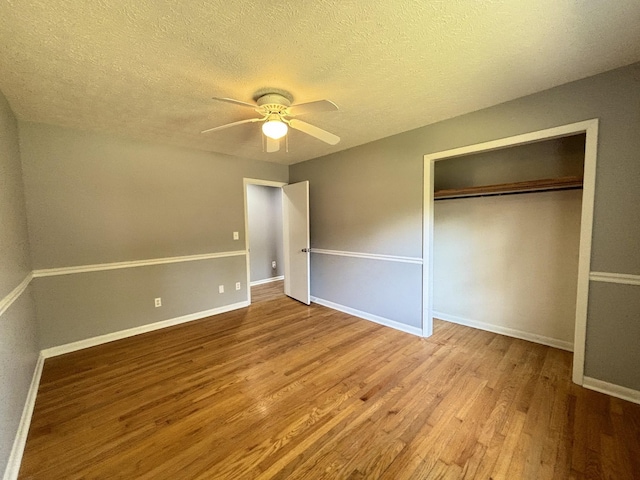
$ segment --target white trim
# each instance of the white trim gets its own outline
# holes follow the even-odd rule
[[[618,398],[638,404],[640,404],[640,391],[610,383],[586,376],[585,375],[583,382],[583,386],[588,389],[596,391]]]
[[[247,253],[246,258],[246,284],[250,286],[252,285],[250,278],[250,245],[249,230],[248,207],[247,185],[256,185],[280,188],[288,184],[283,182],[265,180],[249,178],[243,178],[244,215],[245,243],[245,249]],[[251,304],[251,289],[247,287],[247,302]]]
[[[316,297],[311,296],[311,301],[320,305],[357,317],[388,327],[407,333],[422,337],[422,332],[421,328],[408,325],[392,320],[355,309]]]
[[[3,480],[14,480],[18,478],[19,471],[27,439],[29,429],[37,395],[42,372],[44,363],[44,356],[40,353],[35,367],[18,428],[9,457],[7,465],[3,476]]]
[[[524,340],[568,351],[573,351],[573,343],[566,341],[507,327],[500,326],[479,321],[466,319],[464,318],[435,311],[432,312],[434,317],[448,322],[466,326],[499,334]]]
[[[416,257],[410,257],[390,255],[346,251],[330,250],[325,249],[311,248],[311,253],[339,256],[369,259],[377,260],[390,261],[404,263],[418,264],[423,265],[423,259]]]
[[[626,274],[613,273],[603,272],[591,272],[588,278],[592,281],[632,285],[640,286],[640,275]]]
[[[433,153],[425,155],[425,159],[435,161],[453,158],[480,152],[484,152],[501,149],[507,147],[518,145],[523,145],[549,139],[560,138],[586,132],[591,128],[597,125],[599,119],[591,119],[583,121],[565,125],[503,138],[495,140],[452,149]]]
[[[118,262],[55,268],[34,270],[33,274],[34,278],[62,275],[80,273],[137,267],[164,264],[176,263],[237,256],[246,255],[247,251],[229,251],[225,252],[220,252],[173,257],[169,257],[141,260]]]
[[[25,291],[33,277],[32,272],[29,272],[25,277],[21,283],[17,286],[6,296],[0,301],[0,316],[19,298],[21,294]]]
[[[434,249],[433,245],[434,231],[434,194],[435,162],[427,160],[425,155],[423,171],[424,178],[423,183],[423,218],[423,293],[422,304],[423,308],[422,321],[422,333],[424,337],[430,337],[433,333],[433,313],[432,309],[433,287],[433,263]]]
[[[598,118],[579,122],[454,149],[424,155],[423,254],[424,263],[423,274],[423,336],[431,336],[433,325],[433,312],[432,308],[433,292],[433,248],[434,168],[435,162],[474,153],[488,151],[583,133],[586,133],[584,165],[584,174],[580,234],[574,339],[574,356],[572,377],[573,383],[583,384],[586,337],[587,309],[588,301],[595,189],[598,134]]]
[[[284,275],[273,277],[251,282],[250,285],[251,287],[264,284],[270,283],[281,280],[284,280]]]
[[[240,302],[182,316],[141,326],[115,332],[70,343],[41,350],[44,358],[49,358],[95,346],[114,341],[172,326],[235,310],[249,306],[247,301]]]
[[[585,143],[582,203],[580,226],[580,238],[578,255],[579,259],[578,268],[574,338],[574,352],[572,372],[573,383],[583,384],[586,342],[587,316],[589,288],[589,277],[591,261],[593,218],[595,199],[596,166],[597,160],[598,132],[598,119],[583,122],[586,136]]]
[[[289,184],[285,182],[258,179],[250,178],[243,178],[243,185],[247,185],[249,184],[265,186],[280,188]]]

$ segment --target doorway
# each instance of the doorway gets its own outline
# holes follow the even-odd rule
[[[284,253],[282,211],[282,188],[286,183],[244,178],[245,221],[247,270],[248,299],[251,303],[251,287],[278,281],[284,280]]]
[[[280,280],[284,275],[284,293],[288,296],[310,306],[310,252],[309,211],[309,181],[303,181],[292,184],[244,178],[244,186],[246,257],[248,294],[246,299],[251,304],[251,286]],[[283,253],[278,261],[278,251]]]
[[[423,336],[429,336],[433,333],[434,243],[434,190],[435,162],[443,161],[482,152],[486,152],[579,134],[585,134],[584,171],[583,190],[580,220],[580,233],[575,317],[574,344],[573,382],[583,384],[587,307],[590,265],[596,161],[597,155],[597,143],[598,121],[595,119],[577,123],[460,148],[424,155],[424,190],[423,275]]]

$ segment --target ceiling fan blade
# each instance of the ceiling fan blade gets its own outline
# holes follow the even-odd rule
[[[211,98],[218,101],[220,101],[230,103],[242,106],[249,107],[253,109],[256,109],[257,105],[230,98],[214,97]]]
[[[303,114],[320,112],[327,111],[333,111],[338,110],[338,106],[334,103],[328,100],[321,100],[299,104],[294,105],[290,107],[290,114],[293,116],[303,115]]]
[[[331,145],[335,145],[340,142],[340,137],[337,136],[320,128],[300,120],[294,119],[289,121],[289,125],[293,128],[303,132],[327,143]]]
[[[247,119],[234,122],[216,127],[204,130],[199,133],[207,133],[220,130],[247,123],[252,123],[264,120],[261,118],[250,118],[252,119]]]
[[[280,147],[280,139],[274,139],[265,136],[266,138],[266,152],[271,153],[279,151]]]

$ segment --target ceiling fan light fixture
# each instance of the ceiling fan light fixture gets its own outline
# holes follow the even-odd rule
[[[262,126],[262,131],[266,136],[275,140],[279,139],[283,137],[287,134],[288,128],[287,124],[283,122],[280,118],[276,117],[277,118],[271,118],[264,122]]]

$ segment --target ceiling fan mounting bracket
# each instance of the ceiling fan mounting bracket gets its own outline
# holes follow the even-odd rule
[[[263,107],[272,105],[284,107],[288,107],[292,104],[287,98],[279,94],[275,93],[269,93],[257,98],[256,103],[261,107]]]
[[[267,98],[273,95],[272,99],[278,98],[278,102],[286,104],[288,106],[293,104],[294,99],[293,95],[289,92],[285,90],[271,87],[266,87],[268,88],[263,88],[256,91],[253,96],[253,100],[260,105],[261,103],[261,98],[264,100],[263,103],[267,103]]]

